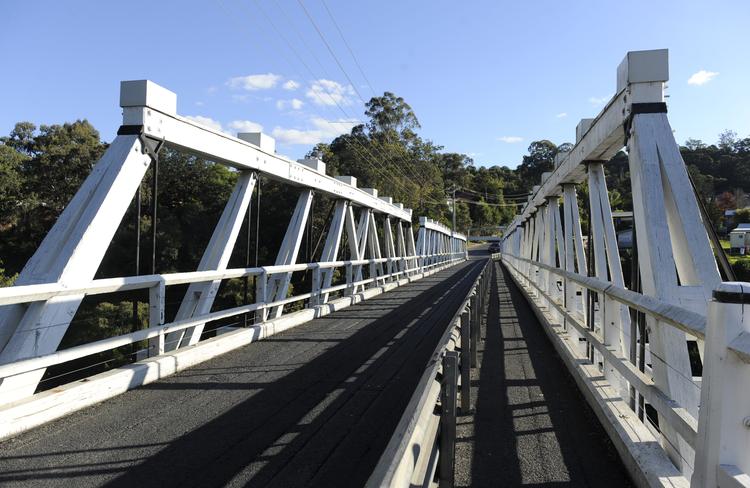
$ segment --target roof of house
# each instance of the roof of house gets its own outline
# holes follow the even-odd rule
[[[750,223],[741,223],[731,232],[738,231],[750,231]]]

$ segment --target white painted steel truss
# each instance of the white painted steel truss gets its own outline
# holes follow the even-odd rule
[[[420,232],[428,234],[429,244],[418,248],[414,243],[411,210],[387,197],[379,197],[376,189],[358,188],[355,177],[326,175],[324,162],[314,159],[292,161],[275,153],[273,139],[261,133],[245,133],[232,137],[177,115],[175,94],[147,80],[122,82],[120,104],[123,109],[123,123],[119,133],[21,273],[14,287],[0,289],[0,407],[33,394],[47,367],[148,339],[150,356],[198,343],[207,322],[254,312],[257,323],[280,317],[288,304],[301,301],[308,307],[324,307],[332,293],[347,295],[466,259],[466,237],[424,218]],[[94,275],[152,160],[149,149],[154,142],[238,169],[238,181],[226,205],[196,272],[94,280]],[[227,270],[228,264],[259,175],[299,189],[299,197],[273,266]],[[84,296],[149,288],[149,329],[60,351],[56,351]],[[314,194],[332,197],[336,202],[319,262],[296,264]],[[256,290],[255,303],[223,311],[211,311],[222,280],[254,277]],[[165,288],[181,284],[190,285],[173,320],[165,324],[164,304]],[[288,296],[293,272],[312,271],[313,283],[311,292]],[[339,262],[338,254],[345,231],[352,259]],[[335,269],[343,269],[339,284],[334,284]],[[363,266],[370,271],[364,278]]]
[[[606,381],[590,379],[596,400],[624,406],[617,430],[654,437],[661,444],[666,464],[660,464],[644,443],[622,442],[632,451],[649,483],[673,486],[714,486],[750,486],[750,430],[749,389],[740,387],[749,383],[750,314],[741,315],[738,305],[712,299],[714,290],[724,287],[692,185],[667,118],[663,89],[668,78],[667,50],[630,52],[618,68],[617,93],[595,119],[583,119],[577,127],[576,146],[556,158],[554,172],[545,173],[520,215],[507,227],[503,237],[501,259],[573,362],[581,372],[589,365],[597,368]],[[604,174],[604,164],[626,145],[632,186],[635,245],[641,288],[639,294],[626,289],[618,244]],[[585,182],[588,188],[586,215],[590,234],[583,235],[576,188]],[[695,377],[689,355],[689,341],[696,345],[703,360],[703,378]],[[656,409],[658,420],[643,414],[640,401]],[[750,284],[743,288],[730,287],[735,297],[750,290]],[[713,307],[713,316],[730,320],[715,321],[708,312]],[[713,337],[703,351],[704,338]],[[719,379],[731,375],[733,383]]]

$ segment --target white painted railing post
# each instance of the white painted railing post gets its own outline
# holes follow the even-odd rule
[[[354,294],[354,288],[353,284],[354,280],[354,274],[353,265],[348,261],[345,266],[346,274],[346,284],[347,286],[345,290],[345,295],[350,296]]]
[[[744,473],[750,472],[750,365],[729,348],[748,350],[750,345],[750,283],[726,282],[719,285],[713,293],[714,298],[709,302],[704,364],[695,465],[691,486],[702,488],[750,486],[750,476]]]
[[[162,277],[157,284],[149,289],[149,327],[153,327],[162,326],[165,321],[165,282]],[[156,356],[165,353],[165,336],[162,330],[157,337],[149,340],[149,356]]]
[[[312,270],[312,285],[311,289],[312,295],[309,301],[309,306],[312,307],[324,303],[321,296],[322,272],[321,267],[317,266]]]
[[[268,274],[265,271],[256,277],[256,304],[260,305],[267,303]],[[264,307],[258,309],[256,312],[256,321],[261,323],[266,321],[268,314],[268,309]]]

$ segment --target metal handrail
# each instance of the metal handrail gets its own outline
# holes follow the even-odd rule
[[[268,309],[354,287],[396,278],[404,274],[419,273],[441,265],[447,265],[463,260],[463,253],[454,253],[461,256],[423,266],[409,268],[355,282],[336,285],[274,301],[253,303],[151,327],[145,329],[96,341],[40,356],[32,357],[0,365],[0,379],[42,369],[146,340],[165,336],[170,333],[182,330],[212,321],[224,319],[259,310]],[[30,285],[0,289],[0,299],[11,297],[15,300],[9,303],[26,303],[59,296],[84,293],[92,295],[160,286],[236,278],[264,274],[271,275],[318,268],[325,269],[339,267],[387,262],[406,261],[432,256],[412,256],[400,258],[389,258],[321,263],[307,263],[285,266],[271,266],[255,268],[234,269],[223,272],[203,272],[179,273],[95,280],[89,285],[71,289],[62,288],[63,292],[50,295],[51,291],[60,289],[58,284]],[[25,293],[8,293],[12,290],[26,288]],[[24,301],[17,300],[21,297],[27,297]]]
[[[461,305],[454,314],[434,350],[403,414],[386,448],[378,462],[366,485],[367,487],[396,486],[396,479],[402,464],[406,459],[407,453],[418,426],[420,418],[426,409],[433,410],[439,396],[440,388],[435,386],[440,368],[442,356],[449,347],[451,341],[458,338],[457,332],[461,315],[466,311],[471,296],[477,292],[477,288],[491,266],[492,260],[488,260],[485,264],[467,293]],[[432,458],[435,451],[438,447],[437,436],[430,440],[428,448],[420,451],[419,455],[426,455]],[[411,466],[412,471],[406,473],[410,480],[417,462]]]

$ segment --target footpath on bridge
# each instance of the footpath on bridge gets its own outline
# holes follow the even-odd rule
[[[472,370],[472,413],[458,417],[455,471],[456,487],[526,486],[625,487],[632,486],[614,447],[561,361],[529,305],[500,263],[495,263],[488,307],[481,330],[482,341],[478,349],[478,368]]]
[[[219,357],[168,378],[130,392],[0,443],[0,485],[27,486],[125,486],[130,487],[207,486],[362,486],[372,472],[416,386],[428,360],[444,330],[480,270],[481,261],[468,261],[361,303]]]

